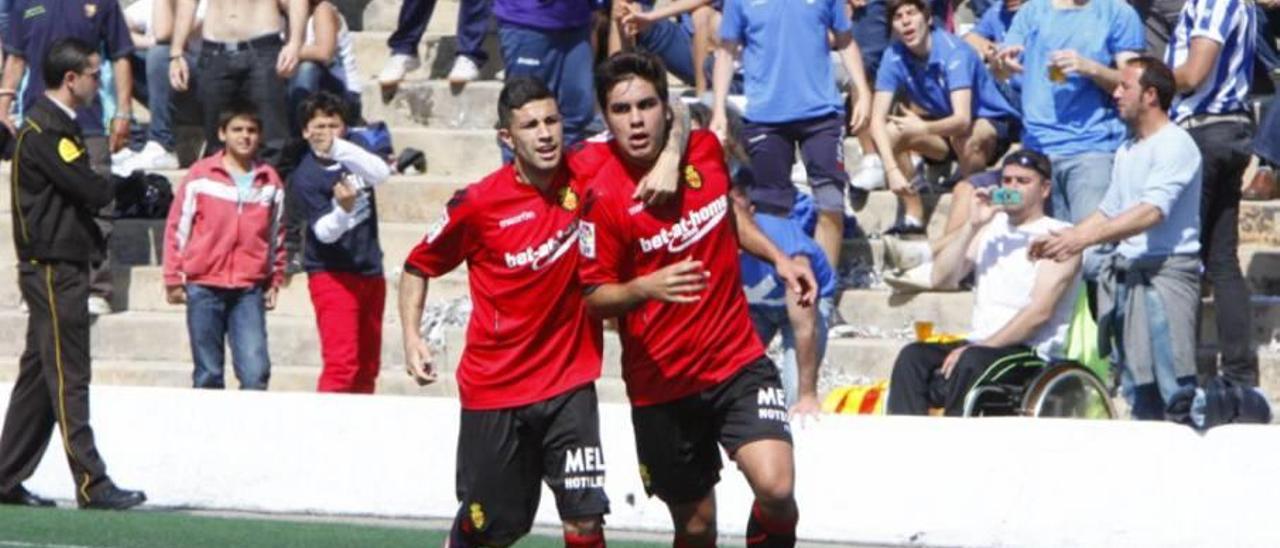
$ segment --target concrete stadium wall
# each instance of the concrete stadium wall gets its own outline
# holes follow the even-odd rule
[[[1280,429],[1268,426],[1229,426],[1201,435],[1179,425],[1012,419],[965,420],[885,417],[825,417],[796,428],[801,537],[812,540],[943,546],[1280,546],[1280,530],[1273,511],[1280,485]],[[232,509],[249,511],[441,518],[453,515],[458,402],[446,399],[277,393],[244,393],[106,386],[93,388],[93,425],[111,474],[124,487],[146,489],[153,506]],[[601,408],[611,504],[610,528],[670,530],[665,507],[645,497],[639,481],[627,407],[607,404]],[[731,462],[717,491],[721,530],[741,536],[752,496]],[[27,486],[40,493],[70,500],[73,491],[59,437],[55,435],[44,462]],[[557,524],[553,498],[546,492],[537,519],[543,524]],[[0,385],[0,404],[7,405],[11,385]]]

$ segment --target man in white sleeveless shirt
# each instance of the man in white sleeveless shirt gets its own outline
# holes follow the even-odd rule
[[[970,223],[939,253],[934,266],[933,280],[935,287],[953,286],[972,272],[975,278],[972,329],[965,340],[951,343],[914,342],[901,351],[894,366],[887,405],[889,414],[927,414],[930,408],[943,407],[947,416],[962,415],[965,395],[975,380],[995,361],[1018,354],[1036,355],[1047,360],[1064,356],[1067,328],[1080,281],[1080,255],[1063,262],[1030,259],[1027,249],[1034,238],[1070,227],[1069,223],[1046,216],[1043,208],[1051,193],[1051,162],[1041,154],[1024,148],[1004,158],[1000,188],[979,188],[972,199]]]

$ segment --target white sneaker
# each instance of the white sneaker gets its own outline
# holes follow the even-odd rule
[[[914,293],[934,291],[932,280],[932,264],[928,263],[898,274],[888,274],[884,276],[885,283],[891,287],[894,293]]]
[[[111,159],[113,165],[121,164],[134,156],[137,153],[127,146],[112,154]]]
[[[450,84],[457,85],[462,85],[477,80],[480,76],[479,66],[470,58],[464,55],[458,55],[455,59],[452,67],[447,77]]]
[[[136,171],[175,170],[179,168],[179,163],[175,153],[168,151],[157,142],[149,141],[142,150],[135,154],[123,163],[122,170],[127,174]]]
[[[421,66],[420,60],[415,56],[403,54],[394,54],[388,60],[379,74],[378,79],[379,83],[384,86],[391,86],[396,85],[403,80],[407,73],[417,69]]]
[[[855,187],[869,192],[886,188],[885,173],[884,165],[878,154],[869,154],[863,156],[859,164],[858,170],[851,180],[851,185]]]
[[[108,315],[112,313],[112,310],[110,305],[102,296],[90,296],[87,302],[89,314],[95,316]]]
[[[889,263],[900,272],[913,269],[923,264],[931,263],[932,257],[931,245],[927,239],[908,239],[893,237],[885,237],[884,240],[886,257]]]

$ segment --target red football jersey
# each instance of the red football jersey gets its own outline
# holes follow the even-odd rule
[[[682,169],[682,186],[676,198],[653,209],[631,198],[640,176],[615,157],[606,162],[584,190],[580,239],[580,276],[585,286],[626,282],[687,258],[701,261],[710,275],[708,287],[692,304],[675,304],[651,300],[643,302],[620,319],[619,326],[623,347],[622,366],[629,396],[634,407],[668,402],[702,391],[728,378],[765,354],[750,320],[739,271],[738,240],[734,223],[729,180],[721,147],[715,135],[707,131],[692,132]]]
[[[599,378],[602,356],[601,322],[587,315],[577,272],[578,251],[576,245],[580,199],[570,174],[563,171],[546,194],[533,186],[518,181],[514,167],[509,165],[458,192],[449,202],[444,215],[430,227],[424,240],[410,254],[404,266],[431,277],[442,276],[466,260],[473,309],[457,374],[462,408],[476,410],[508,408],[546,400]],[[569,155],[573,173],[593,174],[598,154]],[[608,145],[588,145],[593,152]]]

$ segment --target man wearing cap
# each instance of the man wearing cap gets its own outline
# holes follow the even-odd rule
[[[925,415],[931,407],[943,407],[947,416],[961,416],[965,397],[972,383],[995,361],[1018,354],[1035,355],[1045,359],[1061,358],[1065,353],[1066,336],[1074,299],[1080,287],[1080,254],[1061,262],[1031,259],[1027,251],[1033,239],[1069,228],[1070,224],[1044,215],[1044,205],[1051,193],[1051,163],[1041,154],[1024,148],[1005,157],[999,187],[977,189],[972,198],[970,221],[939,252],[932,271],[934,286],[952,286],[972,272],[975,280],[971,331],[965,340],[948,343],[921,341],[907,345],[898,356],[892,374],[887,409],[890,414]]]

